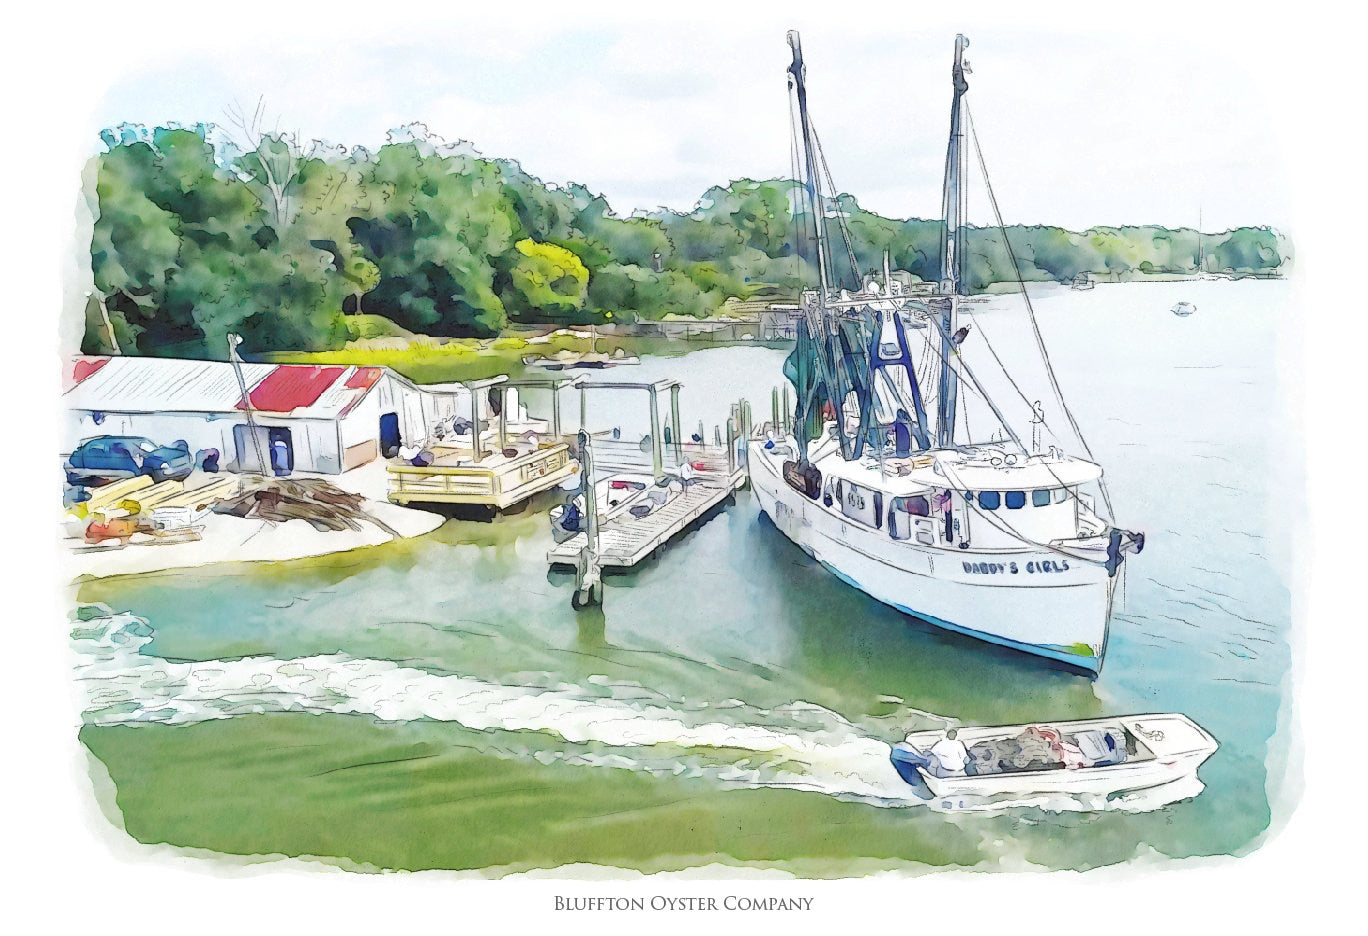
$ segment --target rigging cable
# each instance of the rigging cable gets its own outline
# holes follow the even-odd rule
[[[1004,244],[1012,263],[1015,276],[1025,303],[1037,346],[1044,362],[1051,387],[1073,431],[1089,460],[1097,463],[1076,420],[1064,398],[1043,340],[1034,311],[1021,274],[1019,265],[1007,235],[998,204],[987,173],[986,164],[977,136],[975,124],[966,101],[966,111],[971,135],[988,196],[998,228],[1002,234]],[[1110,517],[1115,517],[1105,480],[1098,477],[1099,488]]]
[[[855,281],[852,290],[859,290],[862,286],[858,265],[853,249],[850,233],[846,224],[844,212],[841,206],[840,199],[835,194],[836,189],[818,137],[815,125],[809,117],[809,124],[816,150],[817,162],[825,177],[829,190],[833,193],[832,198],[835,203],[837,220]]]
[[[1009,435],[1018,448],[1029,457],[1030,453],[1020,441],[1018,437],[1001,412],[980,384],[965,360],[959,352],[942,324],[935,315],[927,315],[927,320],[933,325],[951,348],[953,357],[958,360],[960,365],[971,384],[977,391],[979,395],[989,407],[1003,428]],[[937,348],[936,353],[945,361],[944,355]],[[954,369],[953,363],[950,368]]]
[[[974,499],[965,497],[964,502],[974,514],[983,517],[991,526],[1013,538],[1037,547],[1045,549],[1076,560],[1101,566],[1106,564],[1105,560],[1096,559],[1068,551],[1049,542],[1037,541],[1026,536],[1002,521],[991,512],[984,510],[975,503]],[[946,464],[938,462],[948,480],[957,485],[956,490],[967,492],[963,482],[954,477],[954,471]]]

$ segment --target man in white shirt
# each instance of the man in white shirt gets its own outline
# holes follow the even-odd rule
[[[963,775],[970,757],[965,744],[957,739],[957,729],[951,728],[946,733],[945,737],[932,746],[929,753],[936,759],[931,768],[937,777],[943,777]]]

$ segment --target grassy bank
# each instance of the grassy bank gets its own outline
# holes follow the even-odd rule
[[[370,365],[385,366],[420,384],[481,379],[501,374],[519,375],[543,375],[550,372],[523,364],[523,357],[551,356],[562,350],[577,353],[595,351],[601,354],[611,354],[620,348],[624,355],[675,356],[706,348],[737,344],[773,346],[784,346],[784,342],[712,340],[707,335],[690,338],[600,336],[595,340],[566,333],[556,333],[538,342],[513,334],[491,339],[434,339],[419,337],[411,339],[364,339],[351,342],[342,350],[322,352],[279,352],[265,355],[263,359],[275,363]]]

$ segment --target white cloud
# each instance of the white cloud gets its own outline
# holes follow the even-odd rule
[[[512,157],[546,181],[585,183],[623,213],[663,205],[688,209],[707,187],[737,178],[787,174],[789,163],[785,22],[763,16],[739,22],[680,14],[669,21],[640,14],[607,27],[552,18],[510,25],[486,18],[406,30],[380,23],[373,34],[316,32],[264,42],[229,29],[221,41],[165,54],[118,82],[91,120],[92,147],[98,126],[122,121],[217,120],[234,100],[250,106],[264,93],[268,110],[301,136],[376,148],[391,127],[419,120],[447,139],[468,139],[486,155]],[[1208,33],[1202,45],[1158,31],[1045,33],[994,26],[970,31],[971,103],[1006,220],[1082,227],[1097,223],[1194,224],[1200,207],[1208,227],[1287,221],[1286,169],[1272,113],[1282,92],[1275,59],[1256,57],[1268,37]],[[938,215],[949,104],[953,28],[915,30],[901,21],[855,25],[801,15],[812,110],[836,184],[869,208],[895,216]],[[974,221],[988,221],[981,196],[970,204]]]

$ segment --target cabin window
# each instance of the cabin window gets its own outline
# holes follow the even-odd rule
[[[1032,505],[1035,507],[1044,507],[1049,505],[1051,501],[1051,495],[1049,490],[1036,490],[1032,492]]]
[[[1000,496],[998,492],[994,491],[980,491],[977,496],[979,505],[985,509],[990,510],[996,510],[1000,505]]]
[[[1056,504],[1063,503],[1068,497],[1068,492],[1066,488],[1054,489],[1054,501]]]
[[[891,537],[896,540],[904,540],[910,538],[915,528],[916,517],[929,517],[930,507],[928,499],[921,495],[891,498],[888,514],[888,528]]]
[[[1025,492],[1021,491],[1007,491],[1005,494],[1005,503],[1007,508],[1015,510],[1024,507],[1025,503]]]
[[[842,512],[845,516],[866,526],[878,528],[882,526],[882,499],[879,493],[855,484],[840,484]]]

